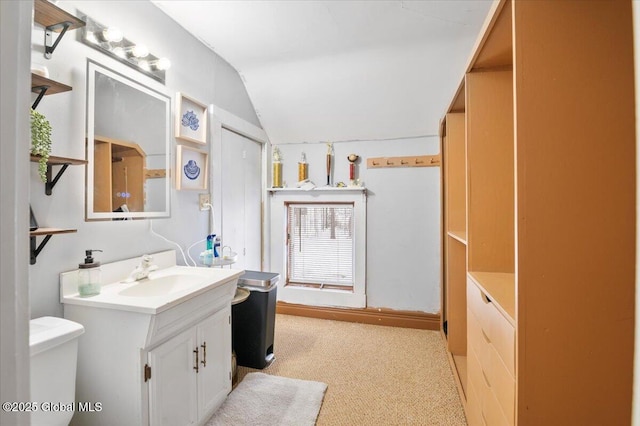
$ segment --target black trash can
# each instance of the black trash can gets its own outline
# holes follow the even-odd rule
[[[267,367],[275,358],[273,354],[276,299],[279,274],[266,272],[252,271],[246,271],[238,280],[238,286],[250,290],[250,296],[243,302],[232,306],[232,339],[238,365],[259,369]]]

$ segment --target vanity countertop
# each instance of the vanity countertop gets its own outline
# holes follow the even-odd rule
[[[68,304],[136,312],[148,314],[158,314],[201,294],[231,282],[236,286],[238,278],[243,274],[244,270],[168,265],[160,265],[160,269],[154,271],[149,274],[149,278],[132,282],[125,282],[126,274],[121,274],[122,279],[114,279],[112,273],[106,274],[112,282],[102,285],[100,294],[88,297],[80,297],[77,290],[77,271],[64,272],[60,276],[61,291],[60,298],[61,303]]]

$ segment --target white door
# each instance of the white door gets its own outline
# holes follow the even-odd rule
[[[234,268],[250,270],[261,270],[262,226],[261,228],[262,204],[262,148],[261,144],[223,128],[222,133],[222,230],[222,246],[231,246],[231,250],[238,253],[238,260]]]
[[[197,375],[198,397],[198,418],[201,419],[212,414],[222,403],[231,390],[231,338],[230,310],[228,306],[195,326],[200,352],[200,367]]]
[[[148,353],[148,361],[152,368],[149,386],[149,416],[151,425],[181,426],[195,424],[197,420],[196,377],[195,364],[196,334],[195,329],[191,328],[154,349]]]

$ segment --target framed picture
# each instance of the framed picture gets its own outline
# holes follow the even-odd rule
[[[206,152],[186,146],[178,145],[176,159],[177,159],[176,170],[176,189],[181,190],[206,190],[208,179],[208,155]]]
[[[176,102],[176,130],[175,132],[176,138],[191,142],[202,144],[207,144],[207,107],[203,104],[179,92],[178,91]]]

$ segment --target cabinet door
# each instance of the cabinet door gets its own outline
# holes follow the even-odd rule
[[[213,413],[224,400],[231,390],[231,341],[230,308],[228,306],[196,325],[200,357],[200,367],[197,376],[198,400],[198,418],[202,418]]]
[[[196,378],[195,364],[196,334],[195,329],[191,328],[159,346],[148,353],[148,359],[152,369],[152,374],[149,384],[149,417],[151,426],[159,425],[178,426],[195,424],[197,419]]]

